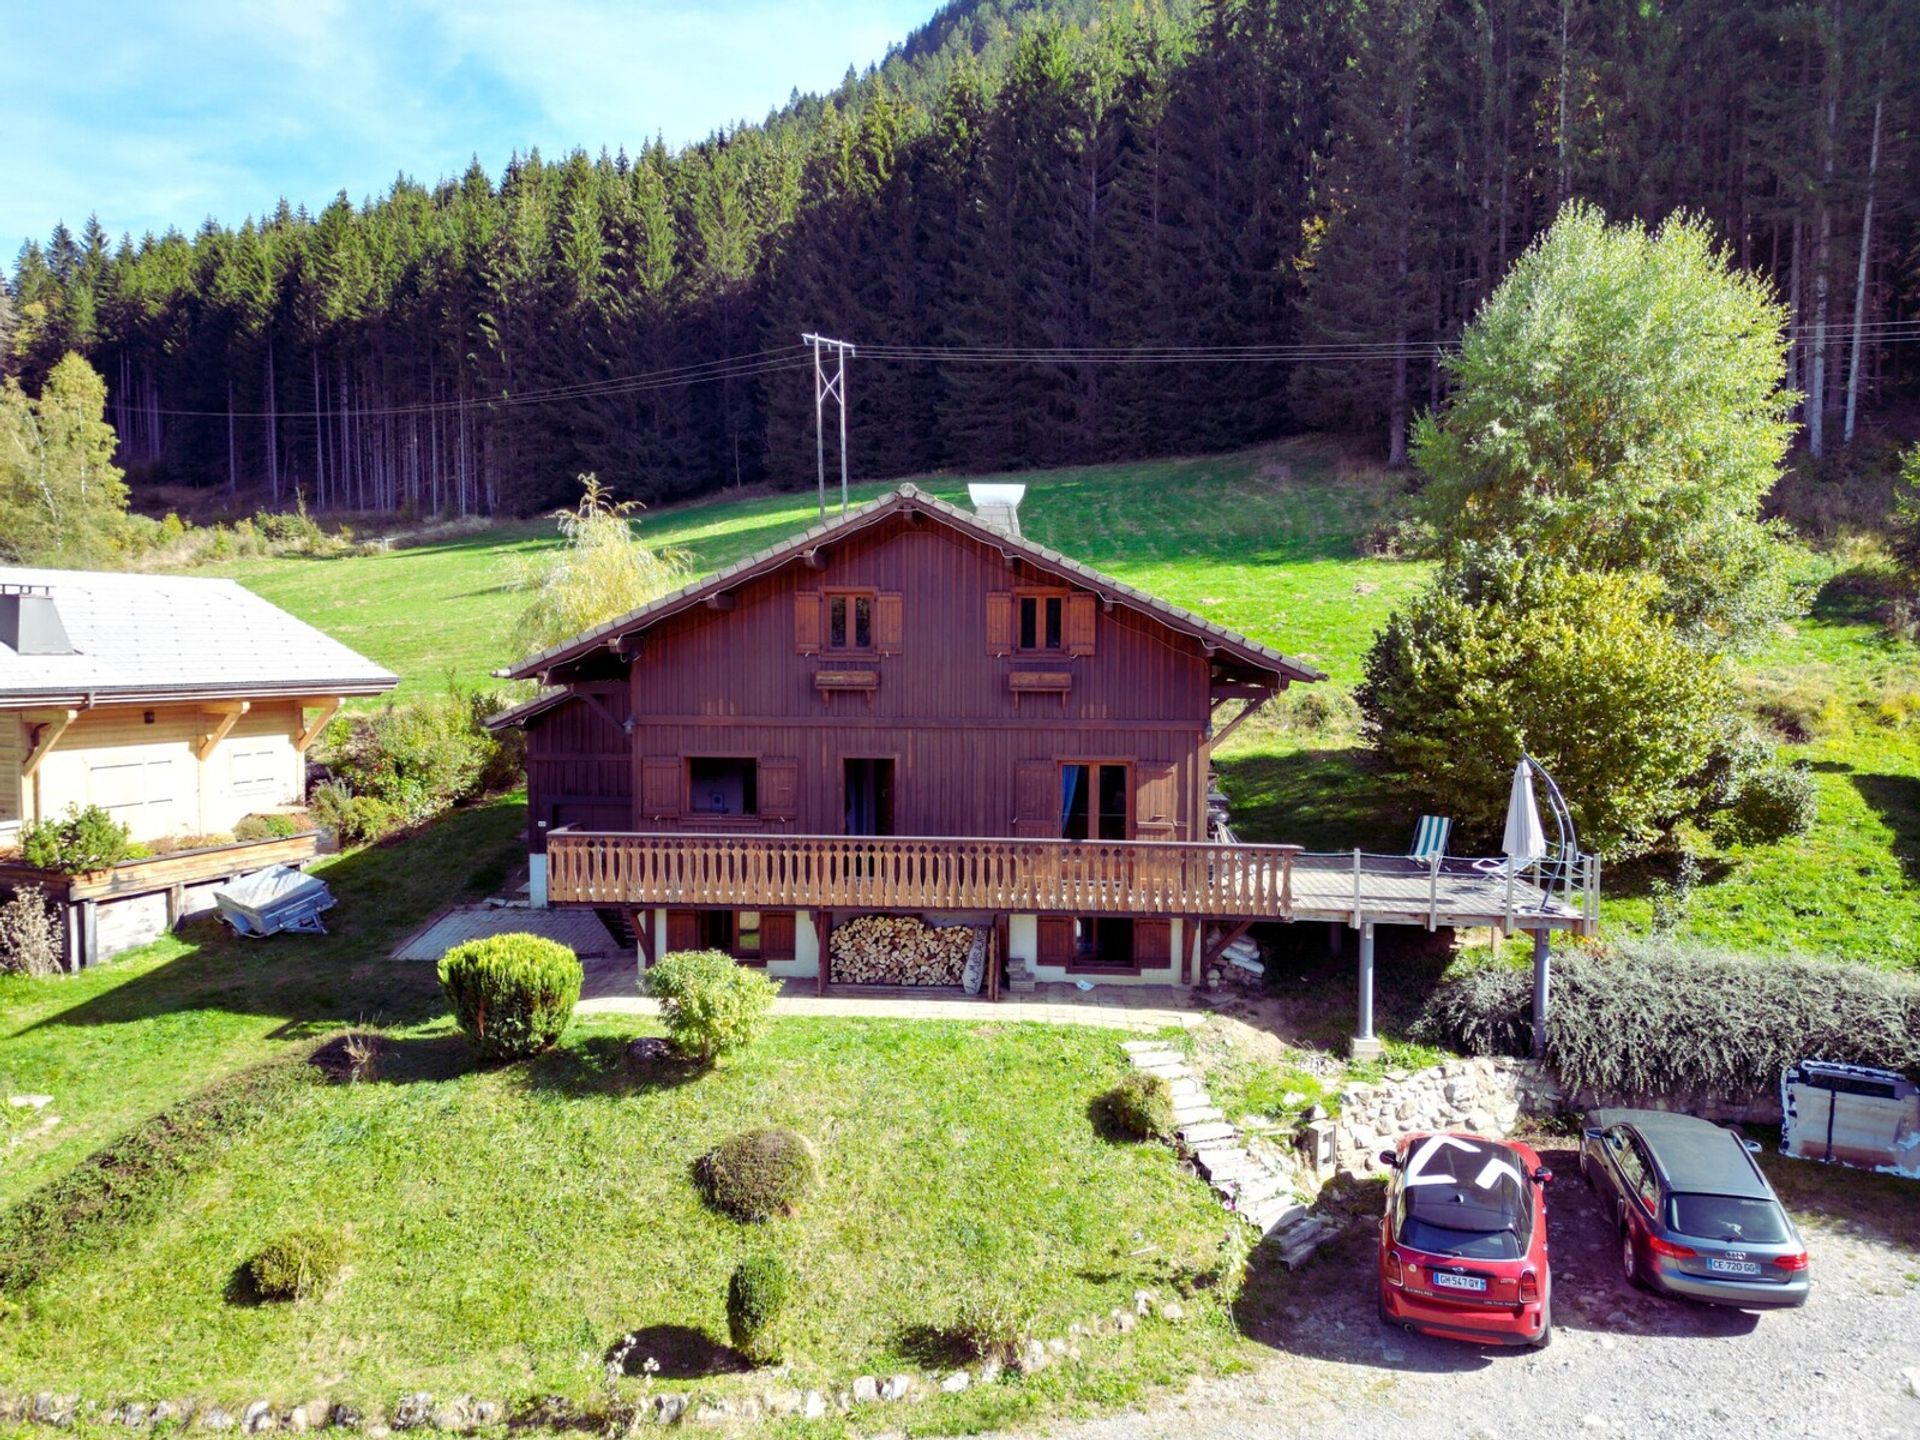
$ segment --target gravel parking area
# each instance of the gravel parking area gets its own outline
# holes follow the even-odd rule
[[[1349,1229],[1298,1273],[1256,1271],[1249,1280],[1240,1323],[1273,1354],[1251,1373],[1202,1383],[1147,1410],[1044,1432],[1074,1440],[1158,1440],[1184,1436],[1235,1437],[1523,1437],[1616,1435],[1694,1437],[1920,1437],[1920,1184],[1788,1161],[1768,1164],[1813,1253],[1814,1289],[1804,1309],[1757,1315],[1694,1305],[1633,1290],[1619,1276],[1611,1224],[1582,1180],[1569,1142],[1536,1142],[1558,1177],[1548,1199],[1557,1332],[1546,1351],[1480,1349],[1383,1329],[1374,1311],[1375,1230],[1357,1207]],[[1358,1195],[1356,1207],[1379,1195],[1370,1188]]]

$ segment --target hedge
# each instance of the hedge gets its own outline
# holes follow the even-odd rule
[[[794,1212],[800,1201],[818,1185],[818,1164],[811,1144],[796,1132],[783,1128],[765,1128],[738,1134],[726,1140],[696,1161],[696,1178],[709,1204],[738,1220],[752,1224]]]
[[[1650,940],[1620,944],[1605,951],[1555,953],[1545,1058],[1568,1088],[1616,1098],[1691,1092],[1735,1098],[1772,1094],[1786,1066],[1807,1057],[1898,1070],[1920,1077],[1920,979],[1857,964],[1754,957]],[[1530,1048],[1531,972],[1489,965],[1447,979],[1431,997],[1419,1027],[1427,1037],[1469,1053],[1525,1055]]]
[[[515,1059],[552,1047],[566,1030],[584,978],[581,964],[570,949],[555,941],[527,933],[507,933],[466,942],[447,951],[438,964],[439,979],[461,1030],[467,1034],[476,1054],[485,1059]]]

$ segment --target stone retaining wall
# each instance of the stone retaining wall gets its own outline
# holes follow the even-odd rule
[[[1379,1172],[1378,1152],[1392,1147],[1401,1135],[1418,1131],[1468,1131],[1501,1139],[1512,1132],[1521,1114],[1551,1110],[1561,1104],[1561,1090],[1550,1072],[1536,1062],[1497,1057],[1452,1060],[1419,1072],[1390,1071],[1382,1084],[1353,1084],[1343,1090],[1335,1140],[1335,1165],[1342,1171],[1362,1175]]]

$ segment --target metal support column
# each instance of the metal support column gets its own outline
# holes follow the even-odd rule
[[[1551,932],[1543,928],[1534,932],[1532,1035],[1532,1054],[1535,1059],[1545,1058],[1550,984],[1550,948]]]
[[[1383,1048],[1374,1031],[1375,925],[1365,921],[1360,927],[1358,970],[1358,990],[1357,1021],[1350,1051],[1352,1058],[1362,1060],[1378,1058]]]

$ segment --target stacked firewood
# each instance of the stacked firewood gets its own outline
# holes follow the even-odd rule
[[[968,954],[975,941],[975,930],[968,926],[931,926],[913,916],[864,915],[839,924],[832,931],[829,947],[831,980],[837,983],[952,986],[961,984]]]

